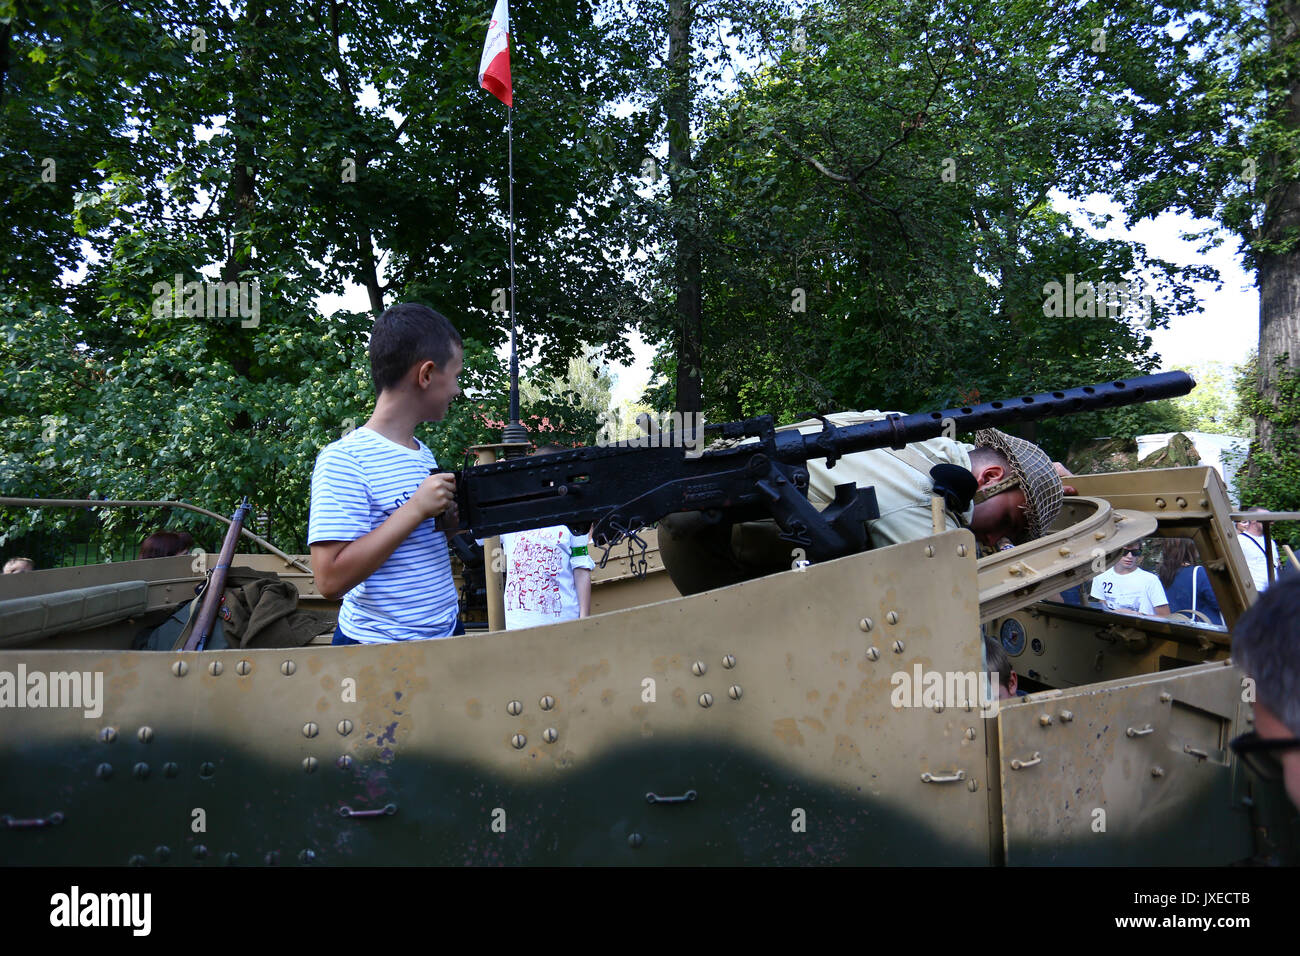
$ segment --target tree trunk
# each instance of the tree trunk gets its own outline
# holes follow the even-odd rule
[[[1284,251],[1262,253],[1258,259],[1260,296],[1258,374],[1259,394],[1273,407],[1279,402],[1278,380],[1280,372],[1300,368],[1300,248],[1296,248],[1300,230],[1300,183],[1283,171],[1293,163],[1293,155],[1268,154],[1264,161],[1275,176],[1265,201],[1262,237],[1268,243],[1285,242]],[[1288,0],[1269,5],[1269,25],[1274,64],[1291,63],[1300,19],[1300,1]],[[1278,80],[1280,96],[1272,116],[1291,132],[1300,129],[1300,73],[1293,64]],[[1296,436],[1275,434],[1275,425],[1267,416],[1256,417],[1258,448],[1267,456],[1295,441]],[[1252,464],[1252,478],[1258,473]]]
[[[702,407],[701,379],[702,347],[702,307],[700,276],[702,262],[699,233],[698,184],[694,176],[691,154],[691,31],[693,20],[692,0],[669,0],[669,77],[665,108],[668,129],[670,192],[673,217],[673,234],[675,250],[674,275],[676,290],[676,408],[682,412],[699,412]]]

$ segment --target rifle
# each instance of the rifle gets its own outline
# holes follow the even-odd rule
[[[834,501],[820,512],[807,500],[807,461],[825,458],[829,469],[844,455],[886,447],[901,449],[907,444],[984,428],[1146,402],[1188,394],[1196,383],[1186,372],[1171,372],[969,406],[883,419],[849,426],[836,426],[826,420],[818,433],[776,432],[772,416],[761,416],[704,429],[745,443],[692,456],[682,447],[643,447],[637,440],[469,467],[454,473],[460,521],[479,538],[560,524],[583,529],[592,524],[592,541],[606,552],[624,538],[646,548],[636,531],[674,512],[725,509],[738,521],[770,516],[781,527],[781,537],[805,548],[812,561],[826,560],[867,549],[865,522],[878,517],[874,490],[849,483],[836,486]],[[683,435],[679,445],[695,445]]]
[[[221,548],[216,565],[209,574],[198,615],[193,629],[183,647],[186,651],[203,650],[210,635],[224,592],[225,582],[245,518],[252,509],[246,496],[231,517],[231,522]]]

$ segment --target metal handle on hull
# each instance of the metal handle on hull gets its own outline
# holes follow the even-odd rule
[[[965,779],[966,775],[966,770],[960,770],[955,773],[947,775],[937,775],[926,772],[921,774],[922,782],[940,784],[945,783],[958,782]]]
[[[45,818],[16,819],[9,815],[0,816],[0,822],[7,828],[11,829],[34,828],[43,828],[49,826],[53,826],[63,823],[64,815],[60,812],[56,812]]]
[[[368,810],[354,810],[346,805],[340,808],[340,815],[346,818],[369,818],[395,814],[397,810],[396,804],[390,803],[381,808]]]
[[[647,792],[646,797],[647,802],[651,804],[663,803],[666,804],[675,804],[692,802],[696,800],[698,795],[696,791],[692,789],[679,796],[660,796],[652,792]]]

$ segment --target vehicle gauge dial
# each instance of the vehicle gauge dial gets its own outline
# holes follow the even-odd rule
[[[1009,656],[1018,656],[1024,651],[1026,644],[1026,632],[1024,626],[1017,619],[1007,619],[1000,627],[1000,637],[1002,645]]]

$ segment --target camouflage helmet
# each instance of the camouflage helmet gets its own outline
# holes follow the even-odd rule
[[[997,483],[981,488],[976,497],[977,502],[985,500],[1003,492],[1019,487],[1025,494],[1028,541],[1042,536],[1060,514],[1063,497],[1063,484],[1048,455],[1032,443],[992,428],[976,431],[975,440],[977,445],[992,448],[1006,457],[1012,474]]]

